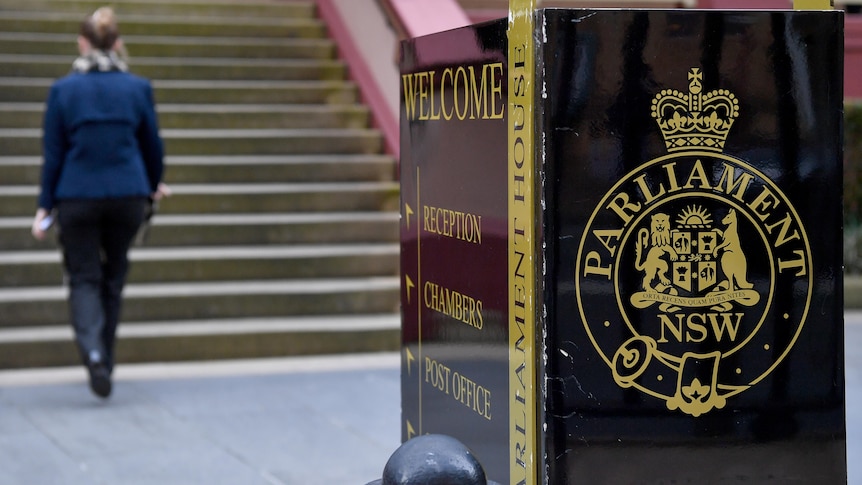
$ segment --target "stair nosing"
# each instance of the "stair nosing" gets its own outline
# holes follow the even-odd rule
[[[399,243],[336,243],[320,244],[283,244],[214,246],[198,247],[192,246],[172,247],[168,246],[152,247],[135,247],[130,252],[130,259],[133,263],[137,261],[143,262],[212,260],[295,259],[329,257],[354,256],[398,255]],[[59,251],[52,249],[42,250],[0,251],[0,264],[9,266],[31,264],[61,263],[61,256]]]
[[[199,138],[204,139],[215,138],[219,139],[232,138],[238,139],[245,138],[275,138],[298,137],[338,137],[354,135],[366,135],[380,133],[377,129],[369,128],[268,128],[248,129],[244,128],[188,129],[167,128],[159,130],[163,139],[180,138]],[[42,128],[0,128],[0,138],[42,138]]]
[[[192,6],[236,6],[236,4],[254,6],[280,6],[285,4],[281,2],[268,0],[242,0],[240,3],[235,0],[140,0],[113,0],[112,4],[122,5],[130,3],[148,4],[155,5],[169,5],[180,4]],[[295,2],[301,6],[306,5],[313,2],[313,0],[307,0],[303,2]],[[69,1],[75,4],[75,0],[59,0],[60,2]]]
[[[205,90],[234,89],[265,89],[270,90],[274,89],[336,87],[352,87],[356,84],[350,80],[338,80],[334,79],[316,80],[237,80],[211,79],[168,79],[150,78],[151,82],[155,89],[188,89]],[[7,87],[13,86],[28,87],[49,87],[58,79],[50,77],[0,76],[0,86]]]
[[[386,211],[364,212],[349,212],[269,213],[189,214],[158,214],[153,220],[153,226],[224,225],[236,226],[241,225],[278,224],[292,224],[334,222],[342,223],[357,222],[397,222],[401,215],[395,211]],[[32,217],[0,217],[0,228],[29,228],[32,222]]]
[[[205,184],[171,184],[174,195],[256,195],[295,194],[313,192],[350,192],[387,191],[396,190],[400,184],[396,182],[384,181],[380,182],[336,182],[264,183]],[[34,185],[6,185],[0,193],[0,201],[3,197],[12,196],[18,197],[25,196],[37,196],[39,191],[38,187]],[[169,199],[165,204],[170,204]]]
[[[310,278],[298,280],[255,280],[207,282],[155,283],[137,283],[125,285],[124,299],[211,297],[233,295],[246,295],[325,294],[334,292],[375,290],[380,291],[393,290],[399,288],[399,278],[395,276],[367,276],[346,278]],[[65,301],[67,294],[67,287],[52,287],[8,288],[0,289],[0,303],[15,302],[56,301]]]
[[[304,18],[266,17],[255,16],[251,17],[208,15],[191,15],[178,19],[175,15],[159,14],[128,13],[123,15],[123,24],[191,25],[197,26],[206,25],[224,25],[244,27],[294,27],[298,26],[319,27],[326,26],[321,20],[313,17]],[[9,20],[47,22],[81,22],[81,15],[76,13],[24,10],[0,10],[0,21]]]
[[[135,66],[178,66],[201,67],[207,66],[222,67],[226,66],[255,68],[263,67],[292,68],[310,66],[344,66],[344,62],[337,59],[319,59],[289,58],[267,59],[228,57],[162,57],[136,56],[129,59],[132,73]],[[15,63],[22,64],[71,64],[73,57],[67,55],[53,54],[10,54],[0,53],[0,63],[9,64]]]
[[[126,339],[162,337],[220,335],[235,335],[261,333],[320,332],[335,332],[365,330],[400,330],[400,317],[397,313],[389,314],[302,316],[293,316],[262,318],[216,319],[196,320],[178,320],[151,322],[123,322],[118,328],[118,339]],[[46,341],[65,341],[73,339],[72,327],[64,324],[40,327],[20,327],[0,328],[0,345],[14,343]]]
[[[175,35],[123,35],[124,44],[133,52],[136,45],[164,45],[173,46],[177,45],[186,46],[201,45],[199,46],[224,45],[250,47],[276,47],[309,46],[334,46],[334,41],[328,38],[281,38],[275,37],[263,38],[227,36],[210,37]],[[67,43],[73,48],[75,39],[77,35],[73,33],[35,32],[0,32],[0,40],[30,42],[48,42]]]
[[[394,162],[392,155],[382,154],[336,154],[320,154],[298,155],[293,154],[275,155],[215,155],[211,156],[203,155],[177,155],[165,157],[165,164],[169,166],[242,165],[301,165],[359,163],[383,163],[390,164]],[[26,167],[41,166],[42,157],[37,155],[31,156],[0,156],[0,167]]]
[[[228,114],[241,113],[255,114],[260,113],[305,113],[309,112],[322,113],[349,111],[367,112],[368,108],[359,103],[334,105],[330,104],[309,104],[275,103],[266,104],[260,103],[237,103],[233,104],[213,103],[161,103],[157,105],[157,113],[180,113],[197,114],[224,113]],[[17,111],[42,112],[45,108],[45,102],[0,102],[0,111]]]

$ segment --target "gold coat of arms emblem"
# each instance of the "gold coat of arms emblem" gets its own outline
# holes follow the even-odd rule
[[[744,392],[767,380],[795,345],[809,313],[814,272],[808,237],[794,207],[770,175],[770,168],[723,152],[734,121],[744,115],[734,94],[724,88],[704,92],[702,72],[694,67],[688,73],[688,92],[665,88],[652,99],[652,114],[663,137],[667,154],[646,162],[624,176],[607,192],[590,217],[580,242],[574,280],[580,315],[588,335],[618,387],[635,389],[671,410],[697,416],[725,407],[729,399],[745,400]]]

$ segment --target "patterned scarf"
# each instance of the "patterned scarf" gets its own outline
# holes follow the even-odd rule
[[[78,57],[72,64],[72,72],[85,73],[93,71],[105,72],[114,71],[119,71],[124,72],[128,71],[127,63],[119,57],[115,51],[109,51],[93,50],[85,56]]]

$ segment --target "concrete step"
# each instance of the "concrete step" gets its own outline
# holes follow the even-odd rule
[[[153,84],[157,103],[176,103],[207,104],[217,102],[227,104],[354,104],[358,98],[356,86],[352,82],[342,81],[242,81],[196,80],[177,81],[165,80],[154,80]],[[31,102],[44,103],[50,87],[54,80],[50,78],[8,78],[0,77],[0,102]]]
[[[159,211],[163,214],[261,213],[379,211],[397,211],[399,200],[399,188],[397,182],[352,182],[348,183],[248,184],[179,184],[172,186],[173,196],[159,205]],[[33,214],[38,190],[36,186],[6,186],[0,193],[0,217],[24,217]]]
[[[170,168],[167,179],[170,183],[256,183],[289,182],[293,183],[312,182],[391,182],[396,170],[395,160],[391,156],[374,154],[323,154],[321,155],[265,155],[243,156],[201,156],[169,157],[168,161]]]
[[[243,184],[235,185],[222,184],[174,185],[174,195],[167,201],[160,205],[160,212],[166,214],[211,213],[265,213],[347,211],[396,211],[399,203],[399,185],[395,182],[345,182],[337,183],[257,184]]]
[[[369,123],[369,110],[364,105],[330,105],[238,104],[234,105],[216,104],[162,104],[157,107],[160,127],[171,129],[185,128],[190,129],[245,129],[302,128],[306,129],[321,128],[366,128]],[[0,128],[41,128],[45,106],[41,103],[0,103]]]
[[[139,284],[126,285],[121,321],[132,322],[226,318],[273,317],[334,314],[349,315],[397,313],[399,303],[399,280],[394,277],[383,277],[257,281],[225,281],[201,283]],[[66,289],[53,286],[49,287],[0,289],[0,327],[18,327],[64,325],[68,323]]]
[[[313,38],[309,39],[297,38],[275,38],[265,39],[234,37],[143,36],[123,35],[124,44],[131,58],[144,57],[187,58],[307,59],[332,59],[336,57],[336,49],[333,41],[325,38]],[[8,32],[0,32],[0,53],[7,54],[38,55],[51,55],[64,56],[70,60],[78,55],[76,44],[76,33],[54,34],[50,33]]]
[[[118,363],[163,362],[288,356],[397,350],[400,344],[400,317],[393,313],[348,316],[336,314],[332,315],[265,318],[203,319],[131,323],[122,323],[118,329],[117,358]],[[80,363],[73,341],[71,327],[67,325],[36,327],[17,327],[0,329],[0,369],[76,365]]]
[[[262,155],[210,156],[170,156],[165,159],[168,169],[166,180],[170,183],[218,183],[335,182],[391,181],[396,170],[395,161],[391,156],[374,154],[323,154],[319,155]],[[0,180],[9,185],[39,185],[42,159],[38,156],[0,157]]]
[[[186,129],[166,129],[161,131],[166,152],[175,155],[232,155],[255,154],[342,154],[361,153],[368,154],[379,153],[382,147],[382,140],[379,131],[367,129],[345,129],[295,130],[261,129],[256,130],[230,129],[210,129],[206,130]],[[41,129],[0,129],[0,152],[5,156],[35,155],[41,153]]]
[[[399,213],[394,212],[356,212],[300,213],[188,214],[182,215],[156,214],[142,242],[144,247],[198,247],[269,244],[281,245],[292,244],[343,244],[390,243],[399,241]],[[0,250],[7,251],[38,250],[56,250],[55,234],[44,241],[35,241],[30,234],[31,215],[20,217],[0,217]]]
[[[192,80],[199,79],[288,81],[305,80],[343,80],[346,74],[346,66],[338,60],[316,59],[258,59],[236,58],[186,58],[164,57],[135,57],[129,61],[131,72],[152,79]],[[47,55],[0,54],[0,77],[57,78],[68,73],[75,57]]]
[[[390,276],[398,272],[398,244],[351,244],[347,245],[240,246],[201,248],[137,248],[130,253],[132,263],[128,283],[152,283],[261,280]],[[44,251],[12,251],[0,253],[0,288],[16,288],[62,284],[63,271],[59,251],[48,250]]]
[[[266,18],[280,17],[289,18],[315,18],[315,7],[313,2],[253,1],[197,1],[183,0],[179,1],[165,0],[114,0],[108,3],[101,0],[3,0],[1,10],[49,12],[72,14],[82,17],[107,4],[112,6],[122,22],[127,15],[141,14],[171,16],[217,16],[221,17]]]
[[[151,15],[125,15],[120,19],[122,35],[225,37],[292,38],[325,38],[327,29],[320,21],[313,19],[272,17],[268,18],[219,16]],[[0,31],[5,32],[68,33],[77,34],[82,17],[90,12],[75,13],[0,10]]]

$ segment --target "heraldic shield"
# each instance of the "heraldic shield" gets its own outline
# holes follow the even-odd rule
[[[715,249],[717,237],[717,231],[705,224],[683,224],[680,229],[672,230],[671,235],[673,246],[677,254],[684,260],[672,262],[673,285],[688,292],[700,292],[711,289],[717,283],[717,273],[716,262],[709,260]]]

